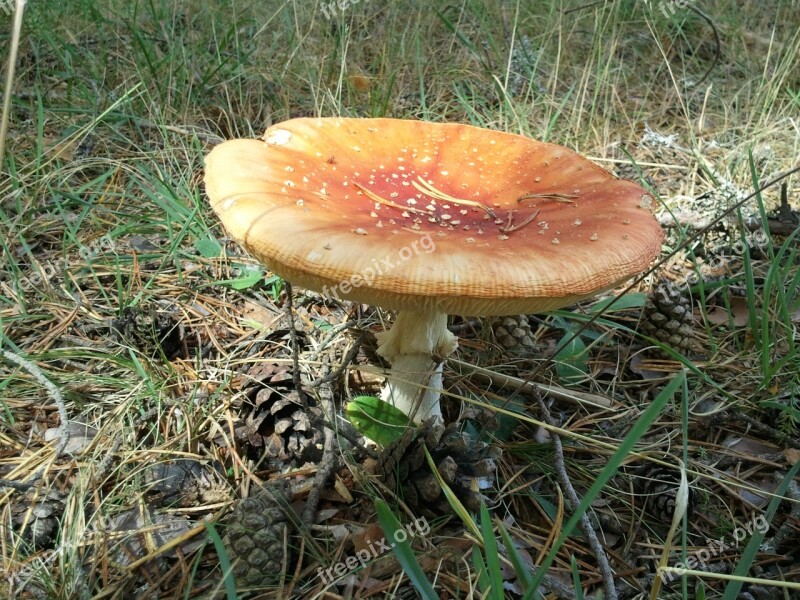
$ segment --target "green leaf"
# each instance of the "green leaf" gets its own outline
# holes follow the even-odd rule
[[[195,243],[195,249],[205,258],[210,259],[219,257],[222,253],[223,248],[219,242],[213,239],[198,239]]]
[[[698,579],[696,588],[695,593],[695,600],[706,600],[705,587],[702,580]]]
[[[401,436],[413,424],[409,417],[391,404],[376,397],[368,396],[360,396],[354,398],[347,404],[346,415],[356,429],[362,434],[384,447],[390,444]]]
[[[379,498],[376,502],[376,509],[378,520],[386,536],[387,540],[391,540],[390,545],[402,568],[416,589],[422,596],[424,600],[439,600],[439,597],[418,562],[412,548],[408,542],[407,535],[403,535],[403,540],[399,541],[397,533],[401,531],[405,531],[385,501]]]
[[[560,380],[569,383],[575,383],[585,378],[588,374],[588,360],[585,343],[578,336],[574,336],[571,332],[567,332],[557,346],[561,348],[554,358],[556,371]],[[561,345],[567,343],[562,348]]]
[[[613,297],[602,300],[593,305],[589,310],[590,313],[622,311],[637,308],[642,308],[646,303],[646,293],[630,293],[618,298]],[[612,306],[605,312],[605,308],[610,305]]]
[[[234,279],[216,281],[215,283],[221,285],[226,285],[236,290],[240,290],[252,288],[260,283],[264,280],[264,276],[260,269],[246,269],[241,277]]]

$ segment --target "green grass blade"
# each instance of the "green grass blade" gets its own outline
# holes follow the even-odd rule
[[[488,597],[489,599],[503,600],[504,596],[503,577],[498,550],[497,542],[494,535],[491,517],[486,506],[482,502],[480,513],[480,523],[483,536],[483,542],[491,591]]]
[[[486,597],[486,593],[492,586],[490,577],[488,572],[488,568],[478,545],[473,545],[471,552],[474,568],[475,568],[477,584],[482,593],[482,597]]]
[[[498,518],[497,523],[498,532],[499,531],[518,580],[523,592],[526,592],[531,586],[532,578],[528,567],[523,561],[521,556],[503,523]]]
[[[213,543],[220,563],[224,585],[226,590],[226,595],[229,600],[237,600],[238,597],[232,567],[228,553],[214,523],[209,522],[205,525],[209,536]]]
[[[385,501],[378,499],[376,505],[378,520],[387,538],[394,541],[390,544],[393,551],[405,572],[416,589],[422,596],[424,600],[438,600],[439,597],[418,562],[408,540],[398,541],[396,536],[397,532],[403,530],[402,526]]]
[[[571,557],[570,564],[572,577],[575,596],[576,600],[583,600],[584,596],[579,573],[577,562],[573,554]]]

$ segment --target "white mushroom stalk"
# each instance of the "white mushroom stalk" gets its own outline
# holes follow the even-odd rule
[[[412,311],[400,311],[391,330],[378,335],[380,345],[377,352],[391,363],[392,368],[381,398],[413,418],[414,423],[419,423],[431,417],[443,418],[439,400],[442,387],[442,372],[443,360],[457,348],[457,339],[447,328],[447,315],[433,311],[422,312]]]

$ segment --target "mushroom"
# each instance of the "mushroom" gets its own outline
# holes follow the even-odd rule
[[[388,119],[298,118],[269,127],[262,140],[238,139],[219,144],[206,157],[205,185],[212,207],[229,232],[272,271],[289,281],[336,298],[371,304],[399,311],[392,328],[379,336],[379,353],[393,365],[382,396],[419,422],[431,416],[440,417],[439,395],[442,385],[442,361],[457,348],[456,337],[447,330],[447,315],[496,316],[550,311],[612,288],[645,269],[660,251],[663,232],[652,214],[653,200],[638,184],[619,179],[569,149],[520,136],[464,125]]]

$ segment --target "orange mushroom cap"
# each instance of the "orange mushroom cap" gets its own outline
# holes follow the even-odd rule
[[[340,297],[393,309],[431,310],[461,315],[496,315],[539,312],[554,309],[613,287],[645,269],[660,251],[663,233],[651,211],[653,200],[638,184],[619,179],[569,149],[520,136],[465,125],[389,119],[301,118],[270,126],[262,140],[239,139],[221,143],[207,156],[205,182],[211,205],[231,234],[278,275],[298,285]]]

